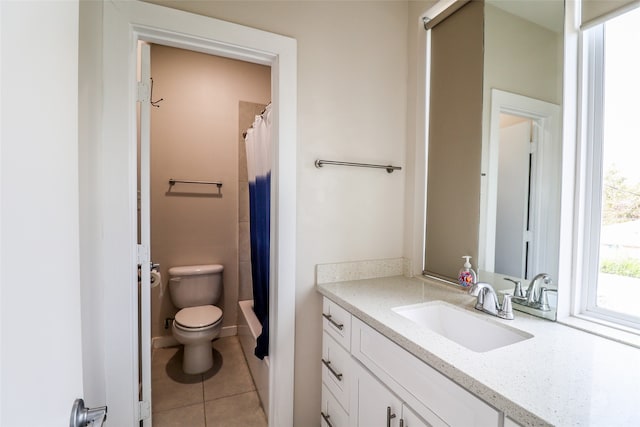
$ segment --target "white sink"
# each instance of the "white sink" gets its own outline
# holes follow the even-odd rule
[[[392,308],[393,311],[421,326],[426,328],[475,352],[485,352],[532,338],[533,335],[515,328],[497,322],[486,314],[475,314],[442,301],[430,302]]]

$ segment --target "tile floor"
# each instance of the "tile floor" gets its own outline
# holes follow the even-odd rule
[[[209,371],[199,375],[188,375],[183,373],[181,368],[182,358],[182,347],[175,347],[155,349],[152,358],[152,411],[153,427],[267,427],[267,421],[237,337],[233,336],[218,339],[212,342],[214,361],[214,365]]]

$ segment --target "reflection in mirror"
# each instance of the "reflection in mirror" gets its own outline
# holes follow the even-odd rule
[[[514,290],[513,282],[502,280],[505,276],[521,282],[525,290],[534,276],[540,273],[548,273],[555,284],[558,272],[559,216],[561,152],[561,127],[563,26],[564,6],[562,1],[518,1],[486,0],[485,5],[485,37],[482,164],[481,213],[479,235],[479,275],[482,280],[490,280],[498,290]],[[552,315],[543,315],[555,319],[555,309]]]
[[[520,281],[524,287],[541,271],[557,278],[558,241],[559,229],[560,193],[558,186],[561,160],[560,109],[558,105],[494,89],[491,92],[490,135],[486,152],[485,186],[482,196],[484,233],[480,233],[480,280],[489,281],[498,289],[514,288],[513,281]],[[503,281],[504,276],[509,277],[512,281]]]
[[[556,286],[559,231],[557,227],[559,219],[557,204],[560,188],[561,121],[564,5],[563,0],[485,0],[482,29],[484,41],[481,69],[482,108],[477,117],[481,122],[481,136],[471,132],[477,122],[473,117],[458,115],[455,121],[448,114],[435,119],[433,109],[440,110],[447,102],[435,101],[431,92],[427,181],[427,207],[425,257],[425,274],[455,279],[462,255],[476,255],[471,263],[478,267],[480,280],[491,282],[497,290],[513,290],[513,283],[503,280],[504,276],[520,280],[525,290],[533,276],[548,272]],[[519,133],[530,142],[508,147],[521,152],[522,163],[508,160],[499,168],[499,156],[506,157],[502,152],[500,136],[500,113],[510,115],[519,125],[505,127],[504,133]],[[516,107],[508,101],[494,102],[494,91],[534,102],[542,102],[557,112],[527,107]],[[435,159],[440,154],[431,144],[443,143],[456,157],[452,159]],[[451,92],[457,90],[450,77],[454,72],[449,63],[446,72]],[[454,18],[475,2],[471,2],[445,20],[454,25]],[[476,72],[467,67],[465,83],[468,87]],[[473,104],[470,94],[476,91],[466,89],[466,101],[456,106]],[[453,34],[463,34],[469,28],[458,25]],[[434,128],[448,132],[436,139]],[[432,55],[431,70],[439,66]],[[460,159],[464,159],[465,169],[460,170]],[[460,128],[469,129],[464,136],[460,134]],[[443,92],[443,86],[437,86],[438,93]],[[478,176],[474,164],[480,165]],[[457,99],[449,94],[444,99]],[[431,85],[433,91],[434,78],[432,74]]]

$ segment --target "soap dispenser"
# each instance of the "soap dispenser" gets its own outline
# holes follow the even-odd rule
[[[463,256],[462,258],[466,260],[463,266],[459,271],[458,278],[458,284],[463,287],[469,287],[473,285],[473,284],[477,282],[477,276],[474,270],[473,270],[470,262],[471,256]]]

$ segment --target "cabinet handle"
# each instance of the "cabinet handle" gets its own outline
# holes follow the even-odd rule
[[[342,378],[343,374],[336,371],[330,366],[331,362],[326,360],[323,358],[322,357],[322,362],[335,377],[340,381],[342,381]]]
[[[328,314],[322,313],[323,318],[324,317],[332,324],[337,328],[340,330],[343,330],[344,326],[343,324],[339,323],[338,323],[332,319],[332,315]]]
[[[392,414],[391,412],[391,408],[389,405],[387,408],[387,427],[391,427],[391,420],[395,418],[396,418],[396,414]]]
[[[328,414],[325,415],[321,410],[321,415],[328,427],[333,427],[332,423],[329,421],[330,415]]]
[[[399,427],[405,427],[404,424],[404,420],[402,419],[400,419],[399,423]]]

